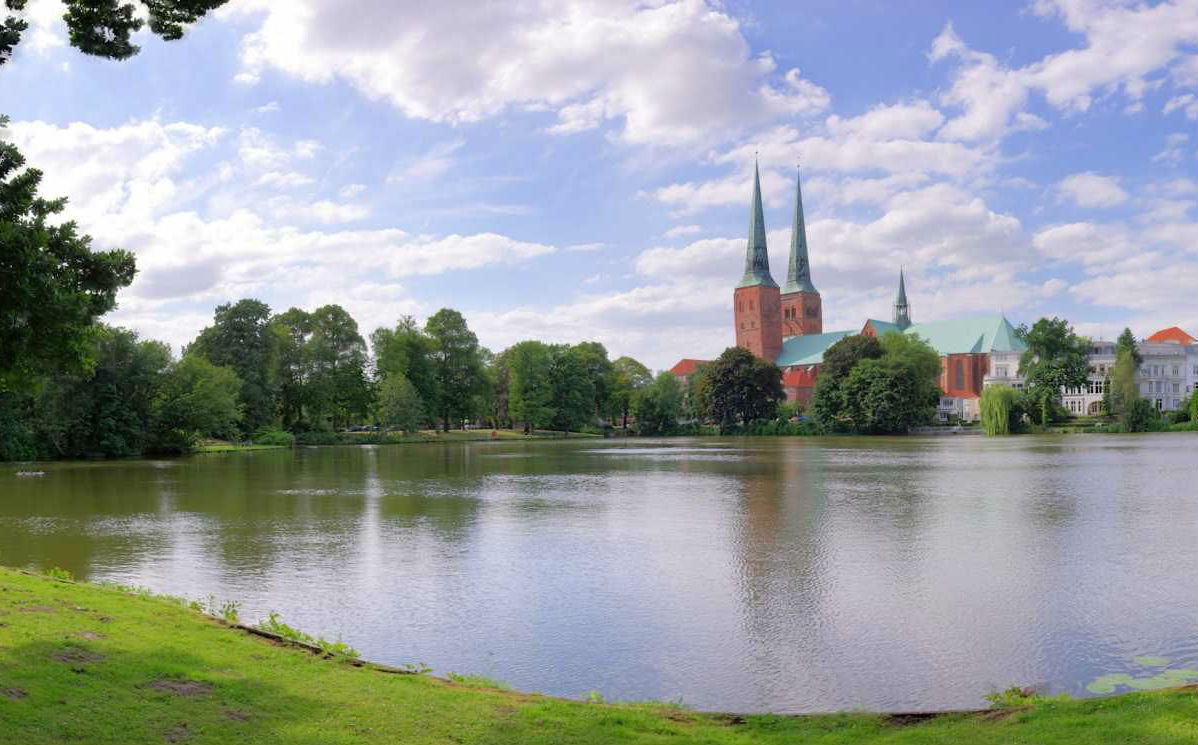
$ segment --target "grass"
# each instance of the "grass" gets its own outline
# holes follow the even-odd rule
[[[254,444],[237,444],[220,440],[203,440],[194,450],[195,453],[218,453],[252,451],[281,449],[289,446],[282,445]]]
[[[1135,693],[1088,700],[1018,698],[1012,705],[986,713],[896,717],[859,713],[812,716],[737,716],[697,713],[669,703],[607,704],[597,694],[575,701],[502,690],[493,681],[471,675],[445,681],[428,675],[386,672],[342,654],[328,654],[234,628],[196,610],[205,604],[160,598],[136,588],[100,587],[0,568],[0,743],[317,743],[435,743],[553,745],[616,743],[733,745],[799,743],[811,745],[1023,744],[1050,745],[1072,743],[1159,745],[1198,742],[1198,693],[1194,688]]]

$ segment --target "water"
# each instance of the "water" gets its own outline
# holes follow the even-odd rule
[[[65,567],[83,579],[119,581],[193,598],[237,599],[251,622],[275,610],[291,625],[352,643],[368,658],[395,664],[424,661],[437,672],[482,673],[524,689],[574,697],[595,689],[609,699],[670,699],[702,709],[793,712],[857,709],[897,710],[980,706],[985,693],[1017,683],[1078,695],[1099,674],[1139,671],[1131,659],[1139,654],[1167,657],[1174,667],[1198,667],[1198,438],[1181,434],[1127,437],[798,439],[529,442],[315,449],[197,456],[188,459],[0,466],[0,564]],[[43,477],[17,477],[20,470],[44,470]]]

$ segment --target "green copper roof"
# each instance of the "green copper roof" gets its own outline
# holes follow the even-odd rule
[[[855,333],[851,331],[837,331],[820,334],[792,336],[783,340],[782,350],[775,362],[780,367],[799,365],[819,364],[822,360],[824,352],[837,341]]]
[[[738,287],[763,286],[776,288],[777,285],[770,274],[760,187],[759,173],[755,162],[754,185],[745,262],[745,273]]]
[[[975,318],[932,322],[913,325],[903,330],[895,324],[877,319],[868,319],[879,337],[895,331],[917,335],[928,343],[941,355],[970,353],[1023,352],[1027,346],[1016,337],[1014,328],[1003,315],[994,315]],[[780,367],[820,364],[827,348],[844,337],[858,333],[850,331],[838,331],[815,335],[792,336],[784,339],[782,351],[775,362]]]
[[[798,292],[819,293],[811,282],[804,214],[801,193],[801,178],[796,176],[796,201],[792,227],[787,281],[782,293],[794,293]]]
[[[940,355],[969,353],[1022,352],[1027,346],[1017,338],[1014,328],[1003,315],[993,315],[975,318],[936,321],[911,325],[904,333],[916,334],[929,343]]]
[[[896,305],[905,306],[908,304],[905,292],[905,287],[904,274],[902,269],[900,269],[900,281],[898,293],[896,300]]]

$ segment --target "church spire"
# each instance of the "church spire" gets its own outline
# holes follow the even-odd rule
[[[904,330],[911,325],[909,307],[905,291],[904,271],[900,268],[900,280],[898,292],[894,305],[893,323]]]
[[[770,274],[760,184],[759,172],[755,160],[754,185],[745,262],[745,273],[738,287],[763,286],[776,288],[777,285]]]
[[[818,292],[811,282],[805,222],[801,193],[801,176],[796,174],[796,198],[795,209],[792,226],[787,282],[782,291],[785,294],[801,292],[814,293]]]

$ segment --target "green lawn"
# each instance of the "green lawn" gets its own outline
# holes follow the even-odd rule
[[[476,678],[450,682],[428,676],[394,674],[317,655],[233,629],[169,600],[0,569],[0,743],[339,743],[448,743],[565,745],[571,743],[835,743],[861,745],[880,743],[1024,744],[1033,745],[1198,743],[1198,692],[1193,688],[1137,693],[1083,701],[1047,700],[1024,708],[912,721],[862,713],[804,717],[710,715],[659,704],[611,705],[558,699],[483,687]]]

